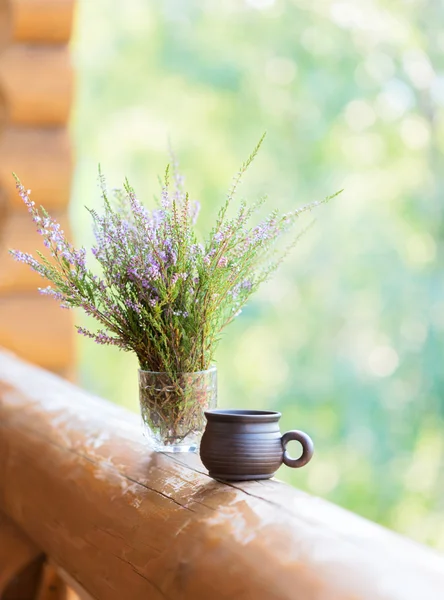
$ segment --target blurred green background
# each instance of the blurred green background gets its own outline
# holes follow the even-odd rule
[[[250,199],[268,192],[268,207],[287,210],[345,187],[344,194],[317,212],[317,225],[306,235],[284,266],[228,330],[217,353],[220,405],[277,409],[283,412],[282,428],[302,428],[313,436],[317,449],[314,461],[304,470],[281,469],[280,478],[417,539],[444,549],[444,418],[444,375],[442,367],[444,316],[443,241],[443,187],[444,5],[431,1],[382,1],[217,0],[125,0],[79,0],[76,37],[72,46],[77,74],[77,95],[72,123],[77,163],[71,215],[78,243],[91,242],[89,215],[83,207],[99,205],[96,165],[100,162],[111,186],[119,186],[127,175],[141,197],[151,202],[167,160],[167,138],[171,135],[191,196],[202,201],[200,230],[208,230],[234,174],[265,129],[268,137],[242,188],[241,195]],[[132,357],[79,338],[80,383],[111,400],[137,410],[137,366]]]

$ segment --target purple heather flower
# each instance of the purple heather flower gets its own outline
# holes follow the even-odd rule
[[[194,256],[200,254],[201,254],[204,252],[204,248],[202,244],[192,244],[190,247],[190,253]]]
[[[125,299],[125,305],[129,308],[131,309],[138,314],[140,314],[141,310],[141,308],[139,304],[134,302],[129,298]]]
[[[168,188],[165,186],[162,187],[161,198],[161,205],[164,211],[167,211],[170,207],[171,206],[171,202],[169,196]]]
[[[165,210],[154,210],[152,213],[152,220],[154,229],[157,231],[164,222],[165,220]]]
[[[188,274],[186,273],[177,273],[175,274],[174,274],[171,280],[171,286],[173,287],[177,282],[180,279],[184,281],[188,278]]]
[[[10,252],[14,259],[27,265],[31,267],[34,271],[38,273],[43,277],[45,276],[46,272],[46,267],[38,262],[31,254],[22,252],[17,250],[11,250]]]
[[[38,290],[40,294],[45,295],[51,296],[57,300],[61,301],[65,301],[65,295],[60,292],[59,292],[51,287],[52,286],[48,286],[45,288],[40,288],[39,286]]]
[[[255,242],[260,241],[264,241],[269,238],[270,231],[269,224],[265,223],[258,226],[253,229],[253,238]]]
[[[97,333],[93,333],[81,327],[76,327],[79,334],[89,338],[93,340],[97,343],[105,345],[114,345],[125,349],[125,345],[123,341],[117,338],[108,335],[101,330],[100,329]]]
[[[147,269],[146,272],[149,277],[153,280],[158,280],[161,274],[159,267],[154,261]],[[146,285],[143,287],[147,287]]]
[[[233,300],[235,300],[243,290],[245,292],[250,292],[253,286],[253,282],[250,279],[246,279],[241,282],[233,287],[228,293]]]
[[[86,271],[85,261],[85,251],[83,248],[79,250],[75,250],[72,245],[67,242],[60,224],[47,215],[41,217],[38,210],[35,207],[35,203],[29,199],[31,191],[25,190],[24,186],[17,182],[17,188],[20,195],[32,216],[34,222],[39,225],[38,231],[44,238],[43,243],[47,249],[51,249],[52,257],[58,253],[73,266],[83,273]],[[33,262],[28,258],[23,262],[27,262],[33,269],[37,270],[36,265],[40,265],[37,260]],[[15,259],[23,261],[25,255],[15,254]]]
[[[241,288],[239,289],[250,291],[252,288],[253,284],[251,280],[247,279],[246,279],[242,281],[239,287]]]
[[[195,225],[197,221],[199,214],[201,206],[199,201],[195,200],[192,205],[190,209],[190,216],[192,224]]]
[[[173,170],[174,192],[174,197],[177,202],[180,203],[185,199],[185,195],[184,188],[185,179],[178,171],[179,164],[174,158],[173,163]]]
[[[216,249],[211,249],[203,259],[204,264],[208,267],[211,263],[214,256],[216,252]]]

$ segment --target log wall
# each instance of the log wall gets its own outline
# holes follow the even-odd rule
[[[14,262],[7,252],[10,247],[29,252],[42,248],[41,241],[16,192],[12,171],[16,172],[26,187],[32,189],[32,200],[42,205],[63,222],[66,231],[72,172],[72,155],[67,127],[73,94],[73,75],[68,48],[73,22],[74,0],[0,0],[0,344],[45,367],[61,372],[72,367],[74,359],[74,338],[71,313],[62,310],[49,298],[40,297],[36,288],[46,283],[30,272],[27,266]]]

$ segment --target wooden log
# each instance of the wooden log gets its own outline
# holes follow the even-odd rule
[[[50,298],[41,296],[36,292],[23,295],[17,295],[13,294],[0,296],[0,345],[18,354],[24,358],[46,368],[59,371],[69,368],[75,360],[73,319],[70,311],[61,309],[56,301]]]
[[[23,208],[23,202],[16,192],[15,183],[12,172],[17,173],[24,185],[32,189],[34,202],[45,206],[48,210],[65,208],[69,202],[72,170],[72,160],[68,133],[65,128],[32,129],[12,127],[6,129],[0,137],[0,186],[4,188],[11,206]]]
[[[141,435],[138,417],[82,391],[65,382],[6,354],[0,356],[0,451],[7,459],[0,463],[0,506],[65,570],[97,600],[147,600],[353,600],[442,600],[444,585],[444,557],[332,505],[274,481],[224,485],[207,477],[196,455],[187,457],[154,453]]]
[[[48,43],[54,43],[58,44],[68,42],[70,38],[72,29],[75,2],[72,0],[8,0],[2,0],[9,5],[11,24],[10,28],[12,39],[19,42]]]
[[[41,581],[40,588],[36,597],[36,600],[68,600],[68,587],[58,572],[55,566],[47,562],[44,566],[42,579]]]
[[[7,108],[10,123],[28,125],[57,125],[64,124],[68,121],[72,95],[72,82],[73,78],[68,47],[64,46],[32,46],[15,44],[6,49],[0,56],[0,83]]]
[[[38,590],[42,573],[42,569],[44,562],[44,557],[42,556],[37,558],[29,564],[24,567],[10,582],[0,597],[1,600],[35,600]]]
[[[4,92],[0,85],[0,132],[3,131],[7,124],[8,118],[7,100]],[[1,50],[0,52],[0,59],[1,57]],[[0,34],[1,36],[1,31]]]
[[[92,596],[85,591],[74,578],[65,571],[59,567],[56,568],[60,576],[67,585],[67,600],[95,600]]]
[[[6,227],[6,223],[7,217],[9,213],[8,206],[7,196],[3,189],[0,188],[0,241],[1,239]]]
[[[41,236],[37,233],[35,225],[29,215],[21,212],[10,212],[4,218],[2,228],[0,232],[0,294],[35,291],[40,286],[45,286],[42,278],[31,270],[28,266],[14,260],[9,253],[9,249],[17,249],[23,252],[30,253],[37,257],[35,251],[39,250],[52,260],[43,246]],[[55,213],[51,215],[62,225],[62,229],[69,235],[69,227],[67,215]]]
[[[38,547],[4,514],[0,512],[0,598],[3,599],[6,595],[6,590],[13,585],[16,590],[20,589],[24,592],[23,582],[19,581],[20,573],[24,572],[25,568],[41,557],[42,554]],[[35,583],[31,580],[25,582],[27,586]],[[20,599],[25,600],[25,597],[21,595]]]
[[[12,18],[10,6],[7,0],[0,0],[0,52],[9,44],[12,36]]]

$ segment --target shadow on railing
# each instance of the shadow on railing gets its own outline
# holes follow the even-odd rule
[[[444,596],[444,559],[438,554],[319,499],[300,492],[274,480],[227,485],[211,480],[206,474],[197,456],[173,456],[154,453],[141,435],[137,416],[88,394],[61,379],[5,353],[0,354],[0,512],[0,600],[35,600],[93,598],[100,600],[222,600],[442,600]]]

